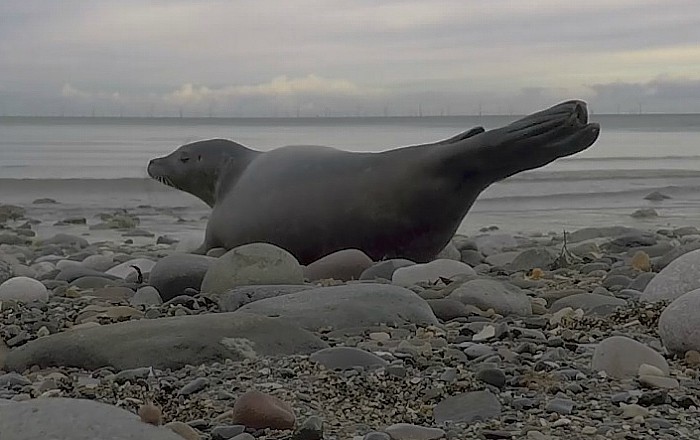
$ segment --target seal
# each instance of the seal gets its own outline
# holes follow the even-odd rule
[[[522,118],[502,127],[489,130],[477,127],[448,139],[430,144],[407,146],[377,153],[351,152],[321,146],[286,146],[266,152],[257,151],[226,139],[211,139],[183,145],[167,156],[151,160],[148,165],[148,175],[162,183],[195,195],[213,208],[206,228],[205,243],[194,253],[204,253],[215,246],[229,249],[252,242],[266,242],[288,250],[304,265],[338,250],[353,248],[362,250],[375,261],[390,258],[405,258],[418,262],[430,261],[447,245],[479,194],[491,184],[520,172],[543,166],[559,158],[577,153],[591,146],[599,136],[599,124],[589,123],[586,103],[574,99]]]

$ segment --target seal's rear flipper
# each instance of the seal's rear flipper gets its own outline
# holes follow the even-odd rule
[[[204,255],[206,254],[209,248],[206,242],[205,242],[196,249],[192,251],[191,250],[191,254]]]
[[[450,153],[441,157],[441,167],[447,172],[456,172],[471,179],[480,175],[482,183],[486,185],[523,171],[541,167],[557,159],[583,151],[595,142],[599,136],[600,128],[598,124],[588,122],[586,102],[573,100],[553,106],[548,109],[523,117],[504,127],[482,132],[470,131],[460,140],[444,144]],[[465,136],[471,132],[472,136]]]
[[[480,126],[470,129],[457,135],[452,137],[435,143],[434,145],[446,145],[456,143],[485,132],[484,128]]]

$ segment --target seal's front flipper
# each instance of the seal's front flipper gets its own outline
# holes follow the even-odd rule
[[[205,255],[209,248],[207,245],[206,241],[196,249],[190,252],[192,253],[190,254]]]

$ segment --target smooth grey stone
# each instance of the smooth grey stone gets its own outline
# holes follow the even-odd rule
[[[647,364],[654,366],[660,369],[667,375],[669,372],[669,367],[667,362],[661,354],[649,347],[639,342],[624,336],[612,336],[600,342],[596,347],[593,354],[591,368],[596,371],[605,371],[609,376],[619,379],[632,378],[636,377],[640,365]]]
[[[511,404],[512,407],[517,410],[524,410],[531,409],[539,405],[538,399],[530,398],[517,398],[512,401]]]
[[[378,262],[374,264],[362,272],[360,276],[360,280],[372,281],[378,278],[380,279],[391,280],[394,272],[399,268],[417,264],[411,260],[403,259],[391,259]]]
[[[650,427],[653,429],[668,429],[673,427],[672,423],[666,419],[658,417],[650,417],[645,419],[645,425]]]
[[[149,375],[151,370],[147,367],[142,367],[138,368],[126,369],[119,372],[115,375],[114,381],[118,383],[124,383],[128,381],[133,383],[140,379],[146,379]]]
[[[457,234],[453,237],[452,242],[459,251],[468,250],[479,250],[476,241],[472,238],[462,235]]]
[[[620,226],[614,226],[610,227],[594,227],[584,228],[567,234],[567,241],[570,243],[574,243],[597,238],[612,237],[639,232],[640,234],[642,231],[632,228]]]
[[[668,300],[672,301],[684,294],[693,290],[700,288],[700,249],[687,253],[676,259],[662,270],[651,280],[643,291],[642,300],[651,302],[655,301]]]
[[[81,248],[85,248],[89,246],[88,241],[84,238],[68,234],[60,233],[50,238],[43,240],[39,243],[41,246],[50,245],[58,245],[63,247],[67,246]]]
[[[328,279],[332,279],[346,281],[359,279],[362,273],[374,264],[371,258],[362,251],[357,249],[345,249],[332,253],[312,262],[303,268],[304,276],[307,280],[314,281]]]
[[[674,249],[674,246],[669,242],[662,242],[654,245],[648,246],[644,246],[631,249],[627,251],[627,255],[631,257],[636,253],[640,251],[644,252],[651,258],[661,257]]]
[[[479,251],[470,249],[465,249],[460,252],[460,257],[461,261],[473,267],[477,266],[480,264],[484,263],[484,257]]]
[[[363,438],[363,440],[392,440],[389,434],[382,432],[373,431],[366,434]]]
[[[315,331],[322,328],[342,329],[383,324],[392,325],[414,324],[419,325],[433,325],[439,322],[425,300],[406,288],[384,284],[367,283],[318,288],[254,302],[241,307],[238,311],[269,316],[279,316],[291,321],[303,328]]]
[[[212,440],[228,440],[244,432],[246,427],[243,425],[223,425],[214,427],[210,432]]]
[[[423,284],[434,284],[442,279],[453,279],[464,276],[476,275],[475,271],[468,265],[462,262],[449,259],[441,259],[437,260],[433,260],[427,263],[422,263],[398,268],[394,273],[391,280],[393,284],[405,287],[410,287]]]
[[[615,286],[620,286],[623,288],[627,288],[631,284],[632,280],[631,278],[624,275],[615,274],[613,275],[609,275],[602,281],[602,286],[608,288]]]
[[[554,302],[550,307],[550,312],[554,313],[564,308],[569,307],[575,310],[580,308],[586,313],[598,315],[605,315],[613,313],[617,307],[621,307],[627,304],[625,300],[610,296],[591,293],[585,293],[568,296],[560,299]]]
[[[654,259],[653,266],[656,271],[661,271],[672,262],[678,258],[690,252],[700,249],[700,240],[683,244],[680,246],[675,248],[666,254],[657,259]]]
[[[644,231],[637,231],[630,233],[624,234],[613,239],[604,246],[613,252],[621,252],[633,247],[650,246],[656,244],[657,242],[656,236],[652,233]]]
[[[659,320],[658,329],[659,335],[666,349],[673,353],[682,355],[689,350],[693,350],[700,351],[700,318],[700,289],[696,289],[682,295],[669,304],[662,312]]]
[[[0,259],[0,284],[13,277],[14,276],[14,272],[13,267],[11,264]]]
[[[508,252],[503,252],[490,255],[484,259],[485,263],[491,266],[501,268],[509,267],[507,266],[521,253],[518,251],[510,251]]]
[[[226,359],[242,360],[257,354],[271,356],[298,354],[309,354],[328,345],[310,333],[290,323],[261,316],[238,312],[200,315],[193,315],[130,321],[54,334],[34,340],[9,352],[6,359],[6,368],[15,371],[23,371],[33,365],[45,368],[52,366],[75,367],[92,370],[111,365],[119,370],[150,366],[161,369],[177,369],[187,365],[199,365],[203,363],[222,362]]]
[[[594,263],[589,263],[581,267],[580,272],[583,274],[588,274],[592,272],[601,270],[606,271],[610,270],[610,265],[606,263],[598,262],[592,262]]]
[[[26,440],[49,439],[92,440],[100,439],[121,440],[146,439],[151,440],[183,440],[180,436],[165,428],[144,423],[134,414],[118,407],[91,400],[58,398],[33,399],[10,405],[0,406],[0,431],[3,440]]]
[[[547,248],[535,248],[526,250],[517,255],[515,259],[509,264],[507,268],[513,271],[528,271],[538,267],[544,270],[548,270],[558,256],[555,252]]]
[[[232,249],[214,261],[206,272],[201,284],[201,291],[206,293],[221,294],[235,287],[246,285],[297,284],[303,284],[304,280],[302,267],[294,256],[285,250],[268,243],[250,243]]]
[[[567,415],[572,413],[575,405],[573,401],[569,399],[559,398],[555,398],[548,402],[545,408],[546,411],[551,412],[555,412],[563,415]]]
[[[189,254],[173,254],[159,260],[151,270],[149,277],[149,284],[157,289],[163,301],[167,301],[172,298],[184,294],[187,288],[200,289],[204,277],[207,271],[216,259],[209,256]]]
[[[261,300],[299,292],[316,288],[312,285],[253,285],[251,286],[244,286],[236,287],[218,296],[219,307],[222,311],[227,312],[234,311],[249,303]]]
[[[69,282],[73,282],[77,279],[85,277],[97,277],[112,280],[118,280],[119,277],[102,272],[79,265],[69,266],[62,269],[56,277],[55,279]]]
[[[312,415],[302,422],[302,423],[293,435],[291,440],[323,440],[324,437],[323,432],[323,419],[317,415]]]
[[[478,250],[486,257],[508,250],[518,247],[519,243],[511,234],[494,234],[492,235],[482,235],[474,238]]]
[[[151,286],[145,286],[138,289],[134,295],[134,296],[129,299],[129,303],[133,306],[144,305],[159,305],[163,303],[162,299],[157,289]]]
[[[500,388],[504,387],[506,382],[506,376],[503,370],[496,368],[481,368],[476,374],[476,378],[481,381]]]
[[[209,380],[203,377],[199,377],[191,381],[187,384],[181,388],[178,394],[186,396],[196,393],[206,388],[209,384]]]
[[[655,273],[651,272],[643,272],[636,277],[627,287],[627,288],[643,292],[651,281],[656,275]]]
[[[483,310],[494,309],[497,313],[505,315],[511,315],[527,316],[532,314],[532,307],[529,298],[523,290],[511,284],[494,280],[486,279],[477,279],[466,282],[452,292],[447,298],[467,304],[475,306]]]
[[[69,286],[73,286],[82,289],[99,289],[107,287],[116,286],[122,282],[117,280],[99,276],[84,276],[74,280],[69,283]]]
[[[684,226],[686,227],[681,227],[673,229],[672,233],[676,236],[680,236],[681,237],[687,235],[700,235],[700,230],[693,226]]]
[[[393,440],[435,440],[444,438],[446,435],[445,431],[439,428],[434,428],[405,423],[397,423],[387,427],[384,431],[390,435]]]
[[[471,359],[475,359],[484,356],[491,355],[496,353],[495,349],[489,345],[485,344],[475,343],[470,343],[470,345],[463,350],[467,357]]]
[[[460,422],[471,423],[477,421],[486,421],[500,416],[502,407],[497,398],[488,390],[482,391],[475,391],[463,393],[446,398],[436,405],[433,411],[433,416],[436,423],[441,424],[448,422]]]
[[[20,386],[25,386],[33,384],[30,380],[21,375],[17,373],[12,372],[0,375],[0,387],[9,388]]]
[[[406,368],[402,365],[393,365],[393,364],[385,367],[385,369],[386,373],[390,375],[395,377],[402,378],[406,377],[407,373],[407,372]]]
[[[438,299],[430,299],[426,300],[437,318],[443,321],[449,321],[456,318],[470,316],[473,312],[466,305],[456,300],[445,298]]]
[[[333,347],[323,349],[313,353],[309,358],[311,361],[319,363],[328,369],[339,370],[351,369],[357,367],[365,368],[378,367],[384,367],[388,365],[388,362],[376,355],[364,350],[352,347]]]

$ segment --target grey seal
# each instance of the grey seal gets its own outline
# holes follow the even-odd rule
[[[226,139],[210,139],[183,145],[167,156],[151,160],[148,165],[148,174],[158,181],[196,196],[212,207],[203,244],[195,253],[203,253],[214,247],[232,248],[252,242],[267,242],[288,250],[304,265],[338,250],[353,248],[362,250],[373,259],[405,258],[418,262],[430,261],[447,245],[479,194],[491,184],[520,172],[543,166],[559,158],[577,153],[591,146],[599,136],[600,126],[589,122],[586,102],[571,100],[529,115],[502,127],[490,130],[477,127],[448,139],[429,144],[407,146],[377,153],[351,152],[321,146],[286,146],[266,152],[257,151]]]

